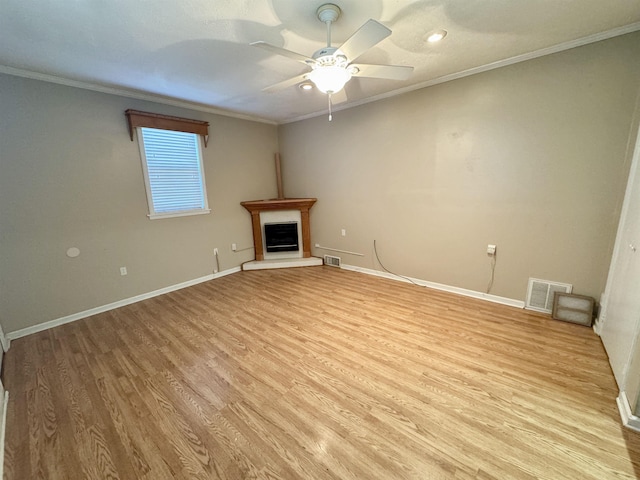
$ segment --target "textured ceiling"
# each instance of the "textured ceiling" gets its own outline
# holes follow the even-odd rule
[[[167,99],[190,102],[204,108],[232,112],[279,123],[310,116],[327,111],[327,97],[316,90],[305,92],[295,86],[276,93],[261,92],[263,88],[308,70],[302,63],[249,46],[250,42],[262,40],[309,56],[325,44],[326,27],[315,16],[316,7],[327,2],[306,0],[3,0],[0,4],[0,71],[95,88],[157,95]],[[640,29],[640,0],[335,0],[344,12],[333,28],[333,45],[339,45],[371,17],[392,28],[393,34],[360,57],[357,63],[377,63],[415,66],[414,74],[405,82],[354,77],[348,84],[338,109],[451,78],[463,72],[474,71],[540,50],[551,51],[593,40]],[[448,37],[438,44],[428,44],[425,37],[436,29],[447,29]]]

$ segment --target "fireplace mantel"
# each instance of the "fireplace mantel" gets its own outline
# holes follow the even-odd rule
[[[309,210],[317,200],[316,198],[285,198],[279,199],[258,200],[241,202],[241,205],[251,213],[256,261],[264,261],[264,255],[261,222],[260,224],[260,212],[278,210],[299,210],[301,215],[302,245],[302,254],[303,258],[307,258],[311,257],[311,242],[310,233]]]
[[[285,199],[273,199],[249,201],[241,202],[241,205],[253,214],[254,211],[275,210],[309,210],[317,200],[316,198],[287,198]]]

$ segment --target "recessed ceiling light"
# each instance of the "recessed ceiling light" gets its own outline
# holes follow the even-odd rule
[[[313,85],[312,84],[308,82],[304,82],[299,85],[299,89],[300,88],[303,90],[309,90],[313,89]]]
[[[441,40],[447,35],[447,31],[445,30],[439,30],[434,32],[427,37],[427,41],[431,43],[433,43],[437,42]]]

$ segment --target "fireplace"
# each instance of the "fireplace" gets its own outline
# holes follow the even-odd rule
[[[293,266],[301,266],[322,265],[322,259],[311,256],[311,244],[309,218],[309,210],[317,200],[313,198],[294,198],[292,199],[282,199],[247,201],[241,203],[251,214],[255,253],[255,261],[243,263],[243,270],[270,268],[281,268]]]
[[[296,252],[299,250],[298,239],[298,222],[288,222],[284,223],[264,223],[264,232],[266,252],[270,253],[277,252]]]

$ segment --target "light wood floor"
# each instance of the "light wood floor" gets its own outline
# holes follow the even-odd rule
[[[13,341],[5,360],[4,377],[9,393],[5,479],[280,479],[549,479],[596,480],[640,477],[640,436],[621,427],[615,401],[617,393],[602,345],[591,329],[552,320],[546,316],[329,267],[315,267],[239,273]]]

